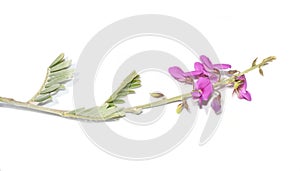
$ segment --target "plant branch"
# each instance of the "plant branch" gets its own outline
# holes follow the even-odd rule
[[[262,67],[266,65],[270,62],[271,62],[277,58],[275,56],[271,56],[266,58],[261,62],[262,63],[256,64],[257,57],[253,62],[253,63],[251,67],[247,69],[242,72],[240,72],[226,79],[221,81],[214,84],[214,87],[216,87],[229,84],[234,82],[236,77],[242,76],[243,75],[249,72],[258,68],[261,70]]]
[[[92,108],[84,109],[78,109],[73,111],[63,110],[54,109],[42,106],[40,106],[27,102],[23,102],[12,99],[13,98],[0,97],[0,102],[8,104],[19,107],[23,107],[29,109],[35,110],[36,111],[43,112],[47,113],[66,118],[75,119],[80,119],[94,121],[104,121],[117,119],[125,116],[121,110],[120,108],[113,108],[109,109],[105,108],[108,106],[102,106],[98,107],[98,106]]]
[[[191,93],[187,93],[185,94],[184,94],[170,98],[166,98],[155,102],[145,104],[127,108],[125,109],[124,110],[125,113],[130,113],[139,114],[143,111],[141,110],[144,109],[156,107],[168,104],[185,100],[191,97],[192,97]]]
[[[15,106],[23,107],[28,109],[32,109],[38,111],[40,111],[56,115],[60,116],[64,116],[64,114],[68,111],[53,109],[45,107],[32,104],[28,102],[23,102],[12,99],[13,98],[0,97],[0,102],[1,102]]]
[[[141,114],[143,109],[151,108],[160,106],[168,104],[185,100],[192,97],[192,95],[191,93],[188,93],[184,94],[170,98],[159,100],[155,102],[149,103],[142,105],[135,106],[124,109],[125,114],[126,113]],[[275,56],[271,56],[269,57],[264,59],[260,64],[256,64],[256,58],[253,62],[252,66],[249,68],[230,77],[224,80],[218,82],[213,85],[214,87],[215,88],[219,86],[220,86],[232,83],[235,81],[235,78],[245,74],[249,72],[258,68],[260,69],[264,66],[276,59],[276,57]]]
[[[125,116],[125,113],[131,113],[138,114],[142,113],[143,109],[151,108],[160,106],[176,102],[184,101],[192,96],[191,92],[170,98],[164,98],[160,100],[154,102],[136,106],[132,107],[125,108],[125,109],[117,107],[117,104],[124,103],[124,100],[120,99],[128,95],[135,93],[133,89],[140,87],[141,83],[139,75],[134,71],[126,77],[119,87],[102,106],[97,106],[90,108],[82,108],[71,111],[54,109],[46,107],[40,105],[49,100],[53,94],[57,93],[60,89],[64,82],[69,80],[73,74],[73,70],[68,69],[71,64],[69,60],[65,60],[63,53],[55,59],[55,60],[49,67],[47,71],[46,77],[39,91],[27,102],[23,102],[12,99],[13,98],[0,97],[0,102],[12,105],[34,110],[48,113],[67,118],[78,119],[90,120],[95,121],[102,121],[113,120],[121,118]],[[264,75],[261,68],[276,59],[273,55],[261,61],[263,62],[256,64],[256,58],[253,62],[251,67],[242,72],[237,73],[226,79],[220,81],[214,84],[214,88],[234,83],[236,78],[258,68],[261,75]]]

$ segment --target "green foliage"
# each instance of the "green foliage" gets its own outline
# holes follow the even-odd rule
[[[121,104],[126,102],[121,98],[123,98],[130,94],[135,94],[135,91],[132,89],[135,89],[141,87],[141,83],[140,76],[135,72],[137,71],[133,71],[131,74],[126,77],[118,88],[109,98],[106,102],[108,105],[109,103],[109,107],[113,107],[117,105],[115,104]]]
[[[113,120],[121,118],[125,116],[125,113],[124,108],[117,107],[118,104],[121,104],[126,102],[121,98],[123,98],[130,94],[134,94],[135,92],[133,89],[137,88],[142,86],[141,85],[140,76],[134,71],[131,73],[126,77],[118,88],[109,98],[102,106],[97,106],[90,108],[80,108],[69,112],[70,115],[74,115],[75,118],[80,118],[90,120],[105,121],[109,120]]]
[[[38,105],[42,105],[52,100],[52,96],[54,95],[61,90],[65,89],[64,84],[72,79],[74,70],[70,68],[71,64],[71,60],[67,60],[64,58],[64,54],[62,53],[54,60],[48,68],[47,71],[46,77],[43,84],[40,89],[28,102],[31,103],[37,103]]]
[[[69,112],[69,114],[74,115],[76,119],[77,118],[80,118],[90,120],[105,121],[118,119],[125,116],[125,111],[124,113],[123,108],[113,107],[109,107],[109,104],[105,103],[105,104],[101,106],[97,106],[89,108],[80,108]]]

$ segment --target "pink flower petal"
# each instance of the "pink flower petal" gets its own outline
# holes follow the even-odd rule
[[[194,67],[196,71],[201,71],[202,73],[204,69],[203,64],[202,64],[199,62],[195,62],[194,65]]]
[[[245,93],[242,93],[243,99],[248,100],[246,101],[251,101],[252,100],[251,95],[247,90]]]
[[[210,80],[209,79],[204,77],[200,77],[196,83],[195,88],[195,89],[199,90],[200,88],[200,90],[204,88],[209,84],[210,84]]]
[[[190,71],[192,72],[187,72],[183,74],[185,77],[197,77],[201,75],[203,73],[200,71]]]
[[[215,74],[211,74],[209,77],[209,78],[213,84],[214,83],[215,83],[219,81],[219,76]]]
[[[202,105],[202,99],[200,98],[198,102],[201,109]]]
[[[213,65],[209,58],[204,55],[201,55],[200,58],[200,60],[207,68],[212,70],[213,69]]]
[[[191,93],[193,94],[192,95],[194,99],[198,99],[200,96],[201,98],[201,96],[200,92],[195,91]]]
[[[246,79],[245,75],[242,75],[237,78],[237,79],[242,81],[246,81]]]
[[[227,64],[214,64],[213,67],[219,69],[226,69],[231,68],[231,65]]]
[[[202,99],[206,101],[207,100],[208,100],[213,91],[213,87],[211,83],[210,83],[203,89],[202,98]]]
[[[181,68],[180,68],[176,66],[172,67],[171,66],[168,70],[171,75],[177,80],[179,81],[183,81],[185,80],[184,73]]]
[[[217,114],[221,112],[221,98],[222,97],[218,96],[214,98],[211,104],[211,106],[215,112]]]
[[[238,89],[240,89],[238,90],[245,93],[247,88],[247,83],[245,75],[242,75],[238,77],[238,80],[242,81],[242,83],[239,87]]]
[[[238,96],[238,98],[248,100],[246,101],[251,101],[252,99],[251,98],[251,94],[247,91],[243,92],[239,90],[238,90],[236,91],[235,91]]]

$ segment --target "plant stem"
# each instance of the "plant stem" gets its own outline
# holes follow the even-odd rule
[[[12,99],[13,98],[0,97],[0,102],[12,105],[12,106],[16,106],[25,108],[30,109],[41,112],[44,112],[58,116],[66,118],[75,119],[80,119],[94,121],[103,121],[103,118],[99,117],[91,117],[87,115],[87,116],[78,115],[71,113],[70,112],[70,111],[63,110],[59,110],[45,107],[36,105],[31,103],[32,102],[23,102]]]
[[[33,109],[33,110],[45,112],[60,116],[64,116],[64,114],[68,111],[53,109],[45,107],[32,104],[33,103],[25,102],[17,101],[11,98],[1,97],[0,98],[0,102],[1,102],[15,106],[23,107],[29,109]]]
[[[191,93],[187,93],[185,94],[184,94],[170,98],[167,98],[154,102],[142,105],[131,107],[124,109],[124,112],[129,113],[134,113],[139,114],[140,109],[144,109],[156,107],[164,105],[171,103],[178,102],[178,101],[182,101],[191,97],[192,97]]]
[[[225,85],[232,83],[235,81],[235,78],[243,75],[251,71],[266,65],[269,63],[267,62],[271,62],[277,58],[275,56],[271,56],[269,57],[264,59],[261,63],[257,64],[254,65],[247,69],[242,72],[240,72],[226,79],[221,81],[214,84],[214,87]]]

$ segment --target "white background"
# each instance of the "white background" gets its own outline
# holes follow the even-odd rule
[[[173,0],[160,1],[156,0],[148,1],[115,1],[111,0],[106,2],[93,1],[50,1],[46,4],[39,1],[14,1],[0,2],[0,95],[21,100],[26,100],[32,96],[39,87],[43,79],[47,67],[59,53],[65,52],[67,56],[76,61],[87,42],[100,30],[106,26],[120,19],[134,15],[151,13],[169,15],[183,20],[194,26],[207,38],[214,48],[222,62],[230,63],[237,69],[247,68],[255,57],[266,57],[270,55],[276,55],[278,60],[265,68],[265,77],[259,76],[256,72],[248,75],[249,90],[252,94],[253,102],[240,101],[228,95],[223,120],[213,139],[203,146],[198,146],[200,132],[197,125],[190,135],[178,148],[162,157],[147,161],[129,161],[113,157],[100,150],[90,142],[81,129],[78,122],[38,113],[5,108],[0,108],[0,171],[29,170],[109,170],[126,169],[134,171],[139,170],[222,170],[299,170],[300,146],[300,117],[298,107],[299,92],[297,83],[298,71],[300,30],[299,21],[300,11],[296,1],[191,1],[177,2]],[[68,95],[57,98],[59,103],[52,106],[58,108],[73,108],[71,87]]]

